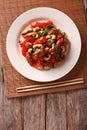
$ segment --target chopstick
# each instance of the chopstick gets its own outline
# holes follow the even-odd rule
[[[79,84],[84,83],[84,78],[75,78],[77,79],[66,80],[68,81],[55,82],[42,84],[40,85],[41,84],[37,85],[33,85],[27,86],[16,88],[16,92],[19,93],[32,91],[39,90],[49,89],[54,88],[62,87],[66,86]]]
[[[83,1],[85,12],[86,22],[87,20],[87,0],[83,0]]]

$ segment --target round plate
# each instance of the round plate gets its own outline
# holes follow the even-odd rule
[[[74,23],[67,15],[60,11],[56,9],[45,7],[38,7],[40,8],[35,8],[27,11],[22,14],[14,21],[9,30],[7,35],[6,44],[7,55],[8,55],[10,61],[16,70],[25,77],[32,80],[43,82],[53,81],[60,78],[64,76],[68,73],[70,72],[77,62],[80,55],[81,49],[81,40],[79,32],[75,24]],[[60,28],[61,30],[62,31],[67,33],[69,41],[70,41],[70,47],[69,52],[64,61],[61,65],[56,68],[52,68],[54,69],[44,71],[38,70],[30,66],[26,60],[22,55],[20,51],[19,45],[18,42],[20,34],[24,27],[31,22],[35,21],[39,21],[40,20],[52,20],[56,26]]]

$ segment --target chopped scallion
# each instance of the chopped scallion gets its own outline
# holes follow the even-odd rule
[[[55,47],[56,59],[57,61],[59,58],[58,49],[58,45],[55,45]]]

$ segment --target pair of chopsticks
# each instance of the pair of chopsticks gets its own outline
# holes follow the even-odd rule
[[[84,83],[84,78],[78,78],[74,79],[65,81],[58,82],[54,82],[42,84],[40,85],[41,84],[37,85],[33,85],[27,86],[16,88],[16,92],[19,93],[32,91],[41,90],[55,88],[57,88],[66,86],[79,84]]]
[[[86,22],[87,20],[87,0],[83,0],[84,10],[85,8],[85,12]]]

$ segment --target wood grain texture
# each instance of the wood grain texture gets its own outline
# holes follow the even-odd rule
[[[0,130],[22,130],[23,119],[22,116],[22,107],[23,109],[22,105],[22,101],[20,97],[20,99],[12,99],[10,100],[6,98],[6,92],[4,88],[4,85],[3,80],[4,82],[3,75],[2,67],[1,64],[2,66],[1,61],[1,57],[0,60]],[[0,53],[1,55],[1,50]]]
[[[0,124],[1,130],[5,130],[3,129],[4,125],[4,120],[3,116],[4,112],[3,101],[3,90],[4,92],[3,83],[3,77],[2,72],[1,61],[1,57],[0,60]],[[1,50],[0,53],[1,55]]]
[[[22,122],[23,124],[22,120],[22,116],[21,118],[22,114],[22,110],[20,101],[18,99],[16,100],[17,99],[11,100],[10,99],[10,103],[7,99],[6,104],[9,104],[7,105],[4,104],[3,109],[4,107],[4,112],[3,116],[4,120],[4,128],[5,126],[4,130],[21,130],[22,128]]]
[[[45,102],[46,98],[45,100],[45,95],[43,95],[41,96],[28,97],[24,99],[23,98],[24,105],[23,103],[24,111],[24,130],[45,130]]]
[[[67,118],[68,126],[68,130],[86,130],[87,128],[87,90],[85,89],[82,90],[74,91],[68,93],[67,96]]]
[[[46,130],[67,130],[66,127],[66,122],[67,124],[66,119],[66,93],[58,93],[60,94],[56,93],[58,94],[51,94],[47,95],[47,102],[46,100],[47,104],[46,109],[47,107],[46,116]]]

